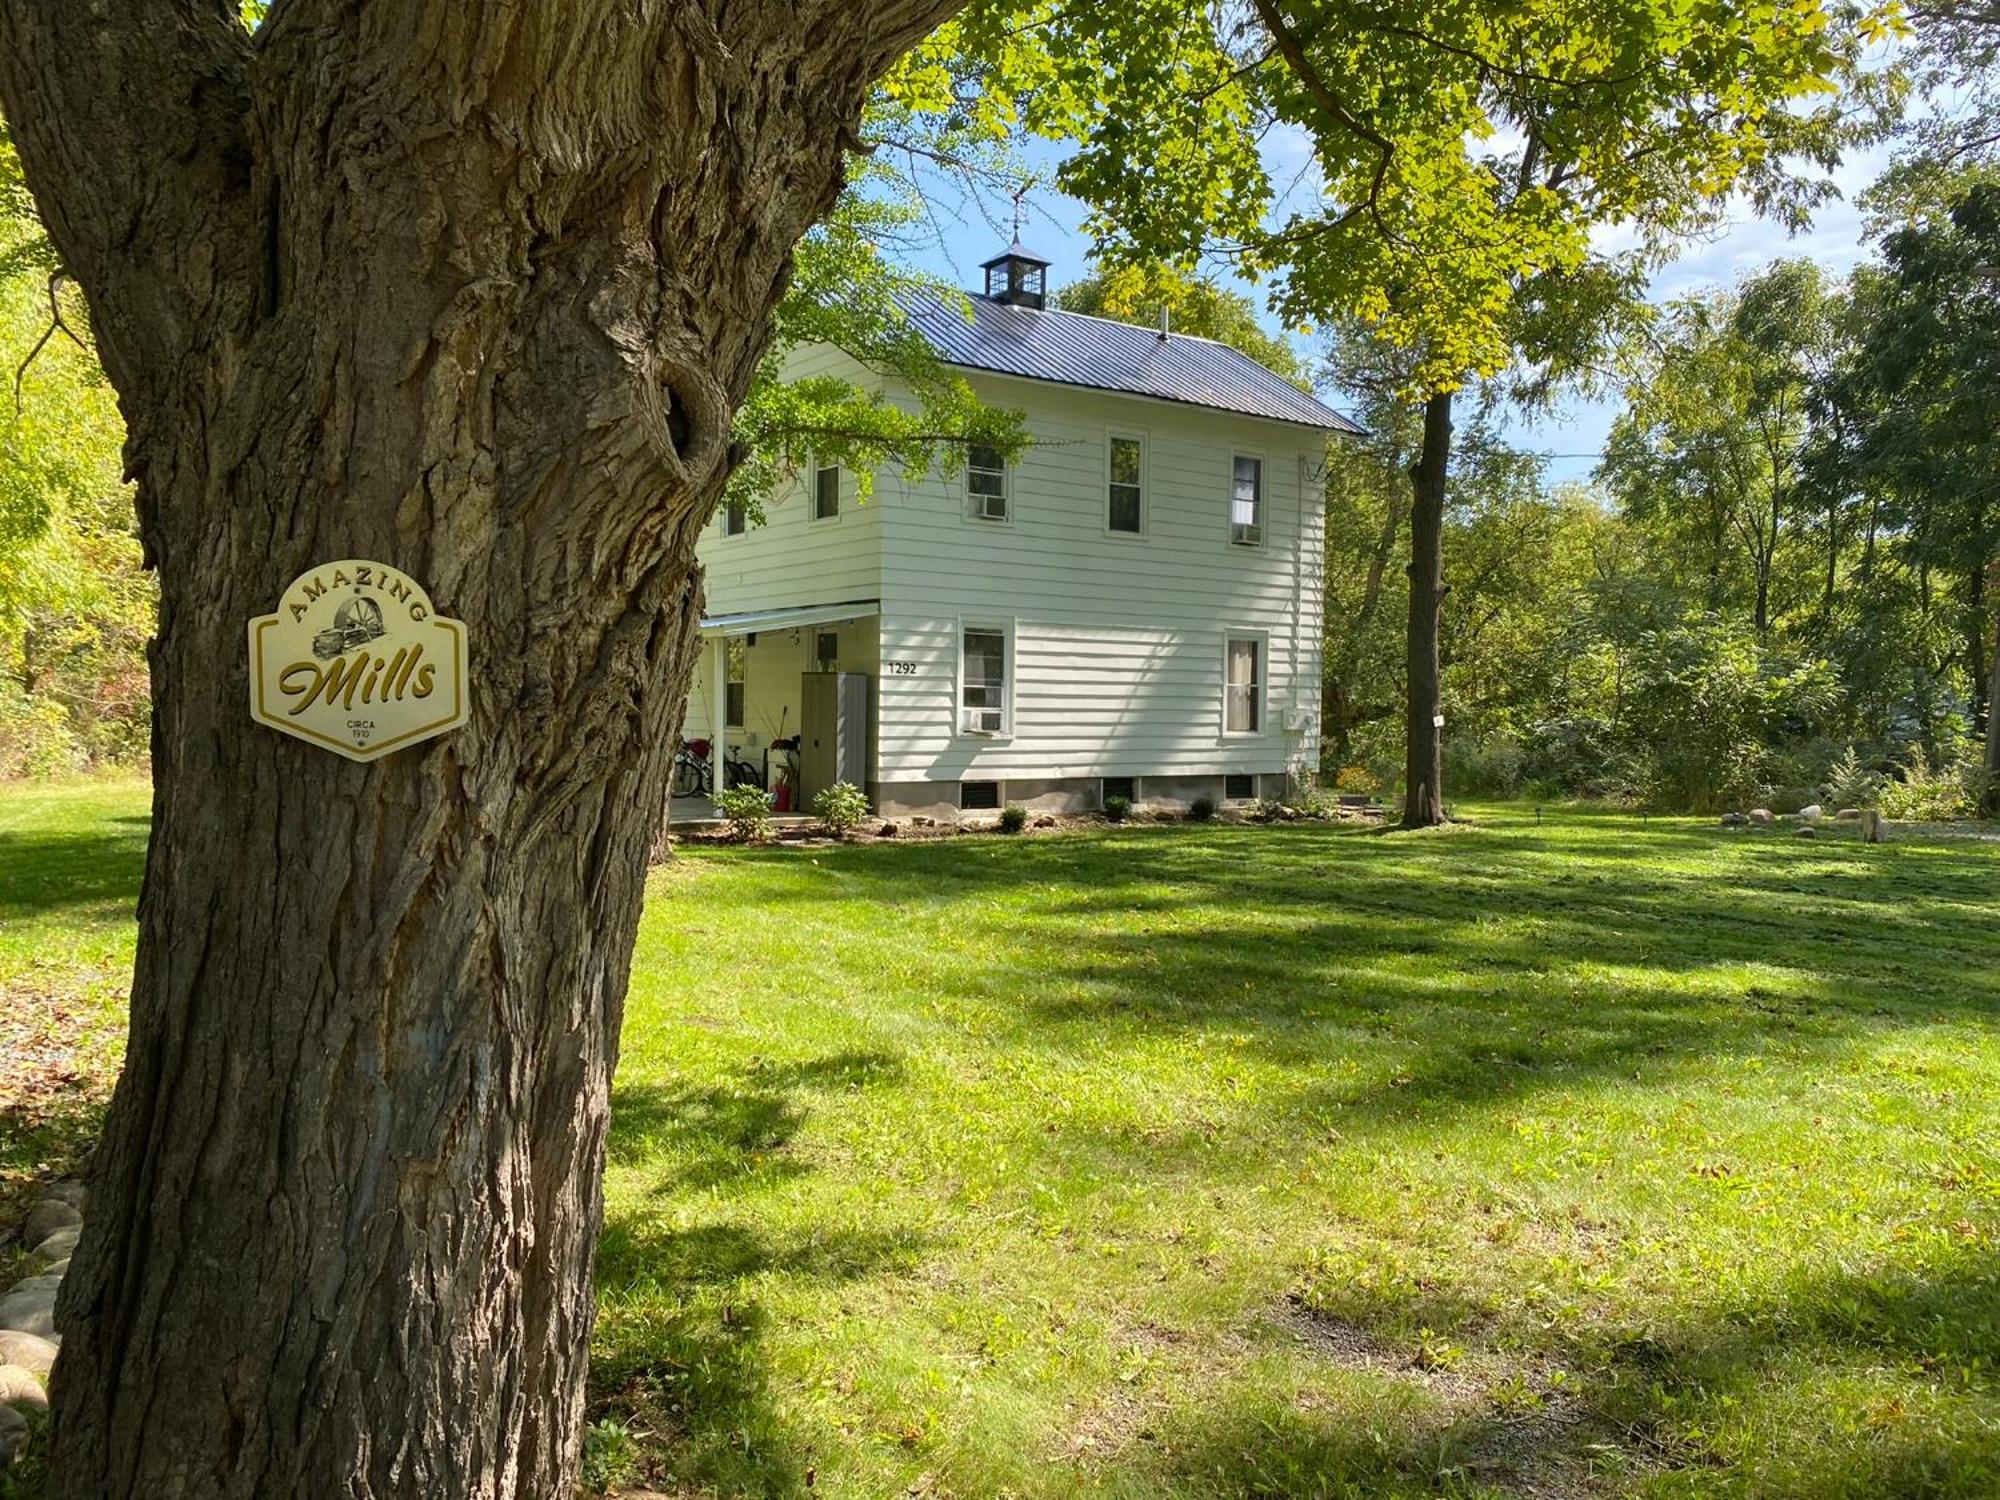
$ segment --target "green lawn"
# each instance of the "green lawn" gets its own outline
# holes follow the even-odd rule
[[[632,1430],[645,1476],[669,1494],[879,1496],[1996,1496],[2000,1474],[2000,846],[1819,843],[1617,816],[1492,809],[1479,827],[1417,837],[1315,827],[1170,829],[807,850],[694,852],[654,877],[617,1084],[597,1345],[595,1414]],[[0,982],[39,964],[95,969],[127,942],[142,791],[0,795]]]

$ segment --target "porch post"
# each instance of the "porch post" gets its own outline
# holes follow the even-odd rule
[[[718,631],[713,638],[709,695],[711,725],[710,736],[711,746],[712,796],[728,789],[724,770],[726,739],[727,638]]]

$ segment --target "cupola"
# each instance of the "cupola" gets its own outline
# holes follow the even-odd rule
[[[984,295],[998,302],[1037,309],[1046,307],[1046,271],[1051,262],[1032,253],[1016,240],[1005,251],[982,264],[984,275]]]

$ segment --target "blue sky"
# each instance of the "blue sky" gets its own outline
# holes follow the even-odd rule
[[[1810,257],[1835,274],[1845,271],[1868,254],[1857,198],[1887,164],[1888,148],[1882,147],[1852,156],[1833,177],[1840,196],[1823,205],[1809,230],[1795,236],[1743,208],[1715,233],[1686,247],[1680,257],[1654,277],[1650,295],[1662,302],[1703,288],[1729,285],[1776,257]],[[1012,226],[1008,204],[939,200],[932,203],[940,239],[909,257],[922,269],[971,290],[979,284],[978,264],[1005,246]],[[1588,479],[1617,410],[1616,402],[1577,399],[1529,424],[1517,418],[1509,423],[1510,438],[1519,446],[1549,454],[1548,473],[1551,481]],[[1078,229],[1084,210],[1077,202],[1045,189],[1025,203],[1022,240],[1053,261],[1051,285],[1059,285],[1087,273],[1087,241]],[[1282,186],[1310,169],[1304,138],[1276,136],[1267,146],[1273,180]],[[1262,307],[1263,291],[1247,285],[1244,289]]]

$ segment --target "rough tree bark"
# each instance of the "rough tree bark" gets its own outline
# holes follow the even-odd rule
[[[126,1064],[92,1170],[93,1209],[61,1295],[52,1474],[60,1497],[566,1497],[577,1462],[608,1094],[647,851],[656,829],[699,605],[692,545],[730,466],[729,417],[759,358],[796,237],[831,204],[870,81],[961,0],[279,0],[253,41],[226,0],[0,1],[0,99],[56,246],[89,299],[101,353],[126,415],[143,538],[163,596],[153,669],[155,797]],[[472,722],[446,738],[360,766],[253,725],[245,711],[244,627],[306,566],[341,556],[377,557],[408,572],[469,629]]]
[[[1442,548],[1448,466],[1453,432],[1451,391],[1434,392],[1425,403],[1422,449],[1413,470],[1407,647],[1407,720],[1405,798],[1402,826],[1409,829],[1445,823],[1442,789],[1441,681],[1439,647],[1441,610],[1448,589],[1444,582]]]

